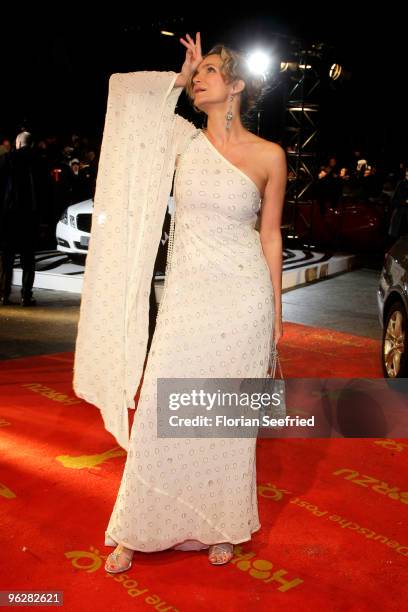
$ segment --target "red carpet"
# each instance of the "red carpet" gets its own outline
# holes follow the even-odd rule
[[[408,561],[407,490],[408,440],[359,439],[259,440],[257,462],[261,529],[250,542],[237,547],[233,562],[223,567],[210,567],[205,552],[191,553],[173,551],[145,554],[135,552],[133,568],[126,574],[108,575],[103,568],[104,559],[112,549],[104,546],[104,533],[118,489],[126,454],[105,430],[98,409],[74,397],[72,389],[72,353],[2,361],[0,380],[3,389],[0,413],[1,456],[0,491],[1,550],[0,561],[0,590],[63,591],[65,610],[199,610],[314,610],[331,611],[400,610],[407,596],[406,571]],[[377,341],[285,322],[281,353],[286,377],[381,377]]]

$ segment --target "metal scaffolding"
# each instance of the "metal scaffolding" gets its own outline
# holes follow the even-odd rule
[[[285,228],[287,236],[296,237],[296,228],[298,216],[302,215],[305,207],[312,208],[312,188],[314,184],[317,171],[317,155],[318,123],[320,106],[318,97],[321,78],[311,61],[316,54],[314,50],[301,50],[298,55],[296,61],[282,64],[282,70],[289,75],[289,88],[286,106],[285,144],[288,162],[288,181],[286,199],[288,210],[286,216]],[[313,218],[310,213],[307,218]]]

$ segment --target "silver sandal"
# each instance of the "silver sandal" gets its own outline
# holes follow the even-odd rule
[[[134,551],[127,549],[123,545],[119,544],[113,552],[109,554],[106,560],[105,566],[105,570],[109,573],[114,574],[126,571],[130,569],[132,565],[132,560]],[[120,556],[125,552],[125,558],[129,560],[128,566],[124,567],[119,566],[113,569],[108,566],[113,563],[117,564]],[[130,558],[128,557],[130,552]]]
[[[234,550],[233,544],[227,543],[216,544],[209,547],[209,559],[211,564],[216,565],[221,565],[225,564],[229,562],[233,556],[233,548]],[[222,556],[221,560],[217,560],[217,556],[221,554]]]

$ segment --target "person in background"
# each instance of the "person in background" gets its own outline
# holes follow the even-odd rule
[[[1,143],[0,146],[0,156],[1,156],[10,152],[12,147],[10,140],[6,138],[4,138]]]
[[[40,222],[40,183],[39,168],[32,147],[32,138],[30,132],[22,132],[17,135],[15,150],[3,156],[0,166],[0,246],[1,250],[0,265],[0,305],[6,305],[13,304],[10,300],[12,277],[15,255],[19,253],[23,272],[22,277],[21,302],[22,306],[32,306],[36,304],[32,291],[35,275],[35,251]]]

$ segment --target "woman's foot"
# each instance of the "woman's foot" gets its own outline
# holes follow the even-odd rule
[[[132,565],[132,561],[134,550],[127,548],[120,544],[119,544],[112,553],[108,555],[105,565],[105,570],[109,573],[118,573],[129,570]]]
[[[233,544],[227,543],[222,543],[210,546],[209,551],[209,557],[210,563],[214,565],[218,565],[225,564],[230,561],[233,556]]]

